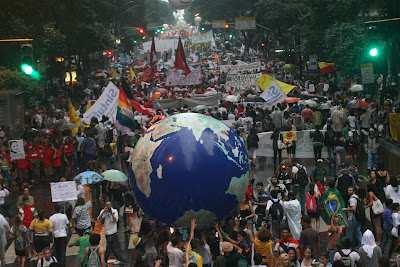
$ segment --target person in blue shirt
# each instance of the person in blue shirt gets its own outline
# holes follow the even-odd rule
[[[391,231],[393,227],[392,212],[393,199],[387,199],[385,203],[385,207],[383,215],[383,228],[382,247],[383,257],[387,258],[388,257],[389,257],[392,244],[392,236]]]

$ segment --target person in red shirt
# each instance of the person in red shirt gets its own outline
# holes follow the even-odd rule
[[[52,165],[54,153],[55,152],[52,146],[49,144],[47,139],[46,138],[44,149],[42,165],[43,166],[44,174],[47,180],[50,180],[53,174],[53,170]]]
[[[63,173],[62,172],[63,163],[62,165],[63,152],[62,145],[61,147],[59,143],[56,143],[53,147],[54,150],[53,161],[52,163],[54,171],[54,176],[55,181],[58,181],[61,176],[62,178]]]
[[[302,110],[301,114],[304,122],[312,122],[313,118],[313,111],[307,106]]]
[[[28,176],[30,171],[32,167],[29,157],[28,151],[32,148],[32,145],[28,143],[26,143],[25,146],[25,154],[27,156],[23,159],[21,159],[15,160],[15,164],[17,171],[18,178],[25,182],[28,180]]]
[[[63,153],[66,166],[65,167],[65,176],[72,176],[73,164],[74,162],[73,157],[75,149],[73,139],[69,136],[68,136],[64,139],[63,146]]]

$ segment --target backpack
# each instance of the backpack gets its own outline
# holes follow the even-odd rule
[[[311,213],[316,213],[318,207],[317,205],[317,201],[315,195],[311,195],[311,194],[307,192],[306,197],[306,209],[308,214]]]
[[[87,155],[89,155],[96,156],[97,152],[97,147],[96,142],[93,138],[89,137],[88,137],[86,138],[85,138],[82,145],[83,145],[83,153]]]
[[[304,167],[305,166],[297,165],[298,169],[297,176],[296,174],[297,181],[300,186],[306,186],[308,183],[309,182],[307,173]]]
[[[25,205],[23,208],[23,224],[27,227],[29,228],[31,223],[32,222],[34,218],[33,211],[32,212],[33,206],[31,205]]]
[[[18,229],[19,232],[15,239],[14,246],[15,246],[15,250],[20,251],[22,251],[26,249],[28,244],[27,245],[26,238],[27,233]]]
[[[93,250],[90,246],[89,251],[88,259],[87,263],[87,267],[100,267],[101,265],[100,256],[99,258],[98,251],[98,247],[97,247],[94,249]]]
[[[338,261],[342,262],[345,267],[353,267],[352,263],[352,259],[350,255],[353,251],[349,251],[351,252],[348,254],[343,253],[342,249],[337,252],[341,255],[341,260]]]
[[[53,263],[57,263],[57,261],[55,257],[53,256],[51,256],[50,259],[50,264]],[[40,266],[43,267],[44,267],[44,263],[45,259],[43,258],[41,259],[40,260]]]
[[[279,202],[279,200],[275,202],[274,200],[270,200],[272,201],[272,204],[269,210],[269,214],[271,215],[272,220],[277,221],[282,221],[284,215],[284,211],[282,206]]]

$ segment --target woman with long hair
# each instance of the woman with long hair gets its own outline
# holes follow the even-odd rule
[[[91,207],[91,203],[89,202],[85,203],[85,200],[82,198],[78,198],[77,202],[72,214],[73,224],[77,233],[81,236],[83,235],[86,230],[90,230],[92,225],[91,218],[89,210]]]
[[[33,241],[34,249],[36,253],[41,254],[44,249],[48,247],[50,247],[51,239],[50,235],[52,230],[52,225],[50,221],[44,216],[44,212],[42,211],[38,211],[37,213],[37,217],[32,221],[30,225],[30,229],[33,233]]]
[[[20,217],[21,216],[16,216],[15,219],[15,223],[11,230],[12,236],[14,240],[14,244],[16,257],[16,261],[15,264],[19,267],[24,267],[25,265],[26,257],[28,252],[28,248],[30,243],[28,231],[27,227],[24,225]]]

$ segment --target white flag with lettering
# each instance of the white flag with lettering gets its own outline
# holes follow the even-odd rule
[[[267,105],[269,106],[273,106],[284,101],[286,97],[286,95],[275,82],[270,83],[272,84],[259,96],[261,97],[265,100]]]

